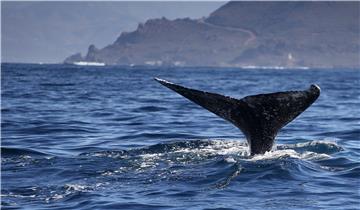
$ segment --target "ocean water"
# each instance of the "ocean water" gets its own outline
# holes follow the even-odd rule
[[[247,70],[227,68],[174,68],[86,67],[58,65],[2,64],[1,74],[1,130],[1,209],[234,209],[360,209],[360,71],[343,69],[321,70]],[[152,77],[158,77],[193,88],[215,92],[239,98],[254,94],[281,91],[306,89],[314,82],[322,88],[321,96],[313,105],[279,133],[274,150],[263,155],[250,156],[243,134],[237,128],[157,83]]]

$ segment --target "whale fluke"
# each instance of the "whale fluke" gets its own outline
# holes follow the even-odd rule
[[[293,120],[310,106],[320,95],[320,88],[316,85],[311,85],[309,89],[302,91],[293,91],[254,95],[245,97],[241,99],[237,99],[222,95],[188,88],[157,78],[154,79],[158,82],[181,95],[233,124],[241,130],[245,135],[250,148],[251,155],[262,154],[272,149],[275,137],[280,129]]]

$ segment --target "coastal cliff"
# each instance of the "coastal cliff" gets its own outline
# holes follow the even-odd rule
[[[99,62],[111,65],[143,65],[166,66],[222,66],[249,67],[253,66],[292,67],[331,68],[335,67],[360,68],[359,54],[360,50],[360,8],[360,2],[246,2],[229,2],[212,13],[208,17],[194,20],[189,18],[170,20],[164,18],[148,20],[144,23],[140,23],[135,31],[122,33],[115,42],[101,49],[97,49],[94,45],[90,46],[86,55],[76,54],[65,59],[64,63],[72,63],[80,61]]]

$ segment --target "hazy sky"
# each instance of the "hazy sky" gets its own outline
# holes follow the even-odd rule
[[[207,15],[225,3],[223,2],[7,2],[1,1],[1,40],[2,62],[25,62],[36,63],[40,62],[51,63],[63,62],[64,58],[77,52],[85,53],[90,44],[95,44],[99,49],[114,42],[121,32],[135,30],[138,24],[145,21],[150,18],[159,18],[164,16],[170,19],[189,17],[194,18],[200,18]]]

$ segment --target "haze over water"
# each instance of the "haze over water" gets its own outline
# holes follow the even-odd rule
[[[84,67],[65,65],[2,64],[2,108],[2,144],[1,148],[2,174],[1,208],[8,209],[225,209],[358,209],[360,204],[359,185],[360,166],[359,125],[360,92],[359,88],[360,74],[358,70],[335,69],[319,70],[249,70],[226,68],[152,68],[107,66],[103,67]],[[240,98],[248,95],[271,92],[306,89],[315,82],[322,90],[320,97],[313,105],[279,133],[274,151],[250,158],[243,134],[237,128],[155,82],[152,77],[157,77],[190,87]]]

